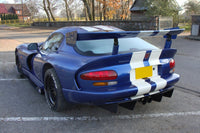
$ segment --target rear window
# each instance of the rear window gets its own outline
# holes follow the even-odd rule
[[[77,41],[76,45],[76,49],[80,54],[89,55],[99,55],[112,54],[114,42],[114,39],[101,39],[99,40],[91,40]],[[122,38],[118,39],[119,45],[119,53],[127,53],[136,51],[151,50],[158,49],[158,48],[140,38],[134,37],[136,38]]]

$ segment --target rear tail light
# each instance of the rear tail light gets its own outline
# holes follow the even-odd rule
[[[169,65],[170,63],[170,69],[176,68],[175,67],[175,60],[173,59],[171,59]]]
[[[169,63],[170,67],[170,73],[172,73],[176,70],[174,69],[175,67],[175,60],[173,59],[171,59]]]
[[[104,71],[98,71],[85,73],[80,76],[82,78],[80,79],[87,80],[113,80],[117,78],[118,76],[116,72],[112,70],[108,70]]]

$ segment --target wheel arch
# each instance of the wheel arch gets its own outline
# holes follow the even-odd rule
[[[45,72],[49,69],[53,68],[54,69],[55,69],[52,64],[48,63],[45,63],[43,67],[42,74],[42,78],[44,82],[44,80]]]

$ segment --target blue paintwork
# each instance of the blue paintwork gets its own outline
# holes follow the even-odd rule
[[[27,49],[28,44],[24,44],[20,45],[16,48],[16,56],[18,56],[22,66],[23,73],[29,77],[36,85],[43,89],[44,89],[44,82],[45,66],[50,65],[54,68],[60,81],[61,85],[63,89],[63,93],[67,101],[71,102],[80,103],[101,105],[102,104],[117,103],[126,102],[130,101],[130,97],[136,95],[138,90],[136,86],[131,85],[129,73],[131,69],[129,63],[132,57],[132,53],[122,54],[117,54],[118,49],[116,46],[114,55],[90,56],[85,56],[78,54],[75,50],[73,46],[66,44],[66,38],[64,38],[58,50],[58,51],[50,53],[39,53],[35,50],[31,51]],[[65,36],[69,32],[77,31],[77,40],[97,39],[102,38],[113,38],[134,37],[141,32],[135,31],[128,31],[126,32],[120,29],[113,27],[114,31],[110,32],[103,32],[103,30],[99,30],[101,32],[91,33],[79,27],[66,27],[56,31],[52,33],[61,33]],[[116,80],[112,80],[118,82],[118,84],[107,87],[96,87],[92,85],[93,81],[81,80],[80,75],[87,72],[96,71],[100,71],[102,70],[115,70],[119,76]],[[169,62],[159,66],[159,74],[167,80],[168,84],[166,88],[170,87],[179,80],[179,75],[169,73]],[[174,57],[176,50],[174,49],[164,49],[160,57],[160,61],[164,62]],[[154,35],[158,34],[158,31],[154,31],[151,35]],[[153,82],[152,85],[152,91],[156,88]],[[152,51],[146,51],[149,53]],[[148,67],[148,64],[144,65]]]

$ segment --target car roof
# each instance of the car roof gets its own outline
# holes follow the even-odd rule
[[[64,27],[57,30],[54,32],[60,32],[64,34],[69,33],[67,32],[77,31],[77,33],[83,33],[98,32],[110,32],[125,31],[123,30],[113,26],[101,25],[97,25],[95,26],[76,26]]]

